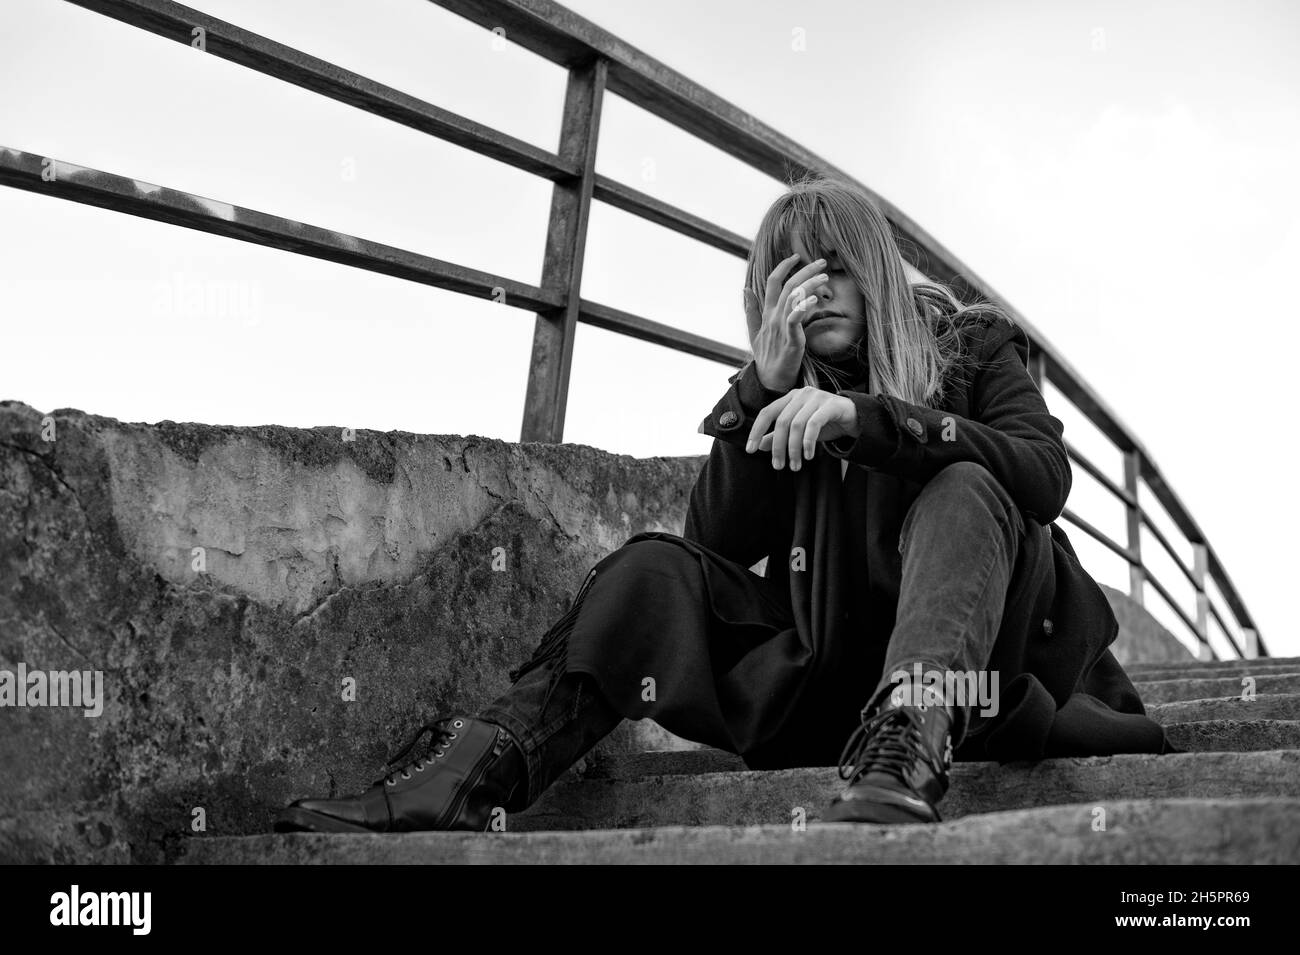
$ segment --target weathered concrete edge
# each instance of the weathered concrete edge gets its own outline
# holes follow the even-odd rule
[[[790,825],[612,830],[524,833],[425,833],[395,836],[264,836],[190,841],[181,864],[757,864],[769,863],[988,864],[1121,864],[1290,863],[1300,856],[1300,798],[1226,799],[1111,800],[989,814],[928,826],[881,826],[815,823],[800,831]],[[1096,830],[1097,808],[1106,810],[1106,830]]]

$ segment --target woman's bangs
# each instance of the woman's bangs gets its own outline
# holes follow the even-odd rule
[[[795,201],[787,205],[777,222],[773,234],[771,251],[774,263],[794,254],[793,240],[796,235],[800,237],[812,259],[821,258],[827,259],[840,248],[842,238],[822,203],[814,199],[811,203]]]

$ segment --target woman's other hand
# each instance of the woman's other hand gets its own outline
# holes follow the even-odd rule
[[[748,289],[744,290],[744,306],[749,324],[758,327],[752,346],[755,358],[755,369],[761,384],[771,391],[787,391],[795,385],[805,349],[804,320],[817,302],[816,290],[828,281],[828,274],[817,272],[826,265],[825,259],[818,259],[792,274],[788,274],[800,256],[795,254],[780,262],[768,277],[765,292],[766,298],[761,312],[755,295]]]
[[[746,452],[771,450],[773,468],[782,469],[788,459],[792,471],[800,470],[802,460],[812,460],[817,442],[847,436],[857,437],[859,432],[856,406],[849,398],[812,387],[803,387],[791,391],[762,409],[756,418],[746,445]]]

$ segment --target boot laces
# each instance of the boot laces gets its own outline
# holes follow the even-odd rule
[[[465,724],[464,718],[444,717],[427,722],[420,727],[406,744],[392,757],[387,760],[389,772],[380,782],[389,786],[395,786],[398,779],[409,780],[412,772],[422,772],[437,759],[442,757]],[[406,758],[426,734],[433,734],[430,743],[423,754],[412,759]]]
[[[883,708],[858,726],[846,744],[839,762],[839,777],[853,785],[870,771],[887,772],[906,785],[908,772],[920,758],[937,777],[945,771],[941,762],[926,743],[921,731],[922,717],[911,707],[904,706],[896,708]]]

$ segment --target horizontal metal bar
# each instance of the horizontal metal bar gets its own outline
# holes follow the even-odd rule
[[[1235,585],[1227,573],[1214,548],[1208,544],[1206,536],[1162,473],[1144,451],[1140,457],[1141,478],[1183,536],[1191,543],[1205,545],[1207,553],[1207,571],[1216,584],[1234,615],[1240,627],[1258,630]]]
[[[781,181],[793,173],[826,167],[820,158],[795,141],[787,138],[716,95],[558,3],[533,0],[431,0],[442,7],[489,30],[501,30],[509,41],[570,70],[601,56],[609,62],[608,89],[702,141]]]
[[[751,356],[745,350],[714,341],[677,328],[655,322],[627,312],[594,303],[584,299],[581,303],[580,320],[584,323],[645,341],[666,346],[679,351],[738,367],[746,363]]]
[[[189,46],[195,27],[203,29],[205,52],[388,119],[553,181],[577,177],[581,172],[576,163],[454,113],[277,42],[171,0],[68,0],[68,2]],[[749,240],[604,176],[596,176],[594,198],[740,257],[748,256]]]
[[[1210,612],[1213,617],[1218,624],[1226,640],[1238,657],[1245,659],[1244,649],[1237,644],[1215,604],[1211,600],[1208,604]]]
[[[203,30],[203,51],[428,134],[551,181],[575,177],[581,173],[577,165],[533,145],[332,64],[189,7],[166,0],[66,0],[78,6],[191,47],[195,27]]]
[[[1179,607],[1163,584],[1151,573],[1150,568],[1135,558],[1133,554],[1091,524],[1067,508],[1062,513],[1062,517],[1070,521],[1130,564],[1142,567],[1145,572],[1145,581],[1151,584],[1188,627],[1191,632],[1200,640],[1196,627],[1190,616]],[[1211,602],[1210,609],[1222,628],[1229,644],[1239,656],[1244,656],[1224,624],[1215,605]],[[1186,569],[1176,555],[1171,552],[1171,556],[1186,573]],[[1149,519],[1139,508],[1139,514],[1150,528]],[[1167,547],[1167,543],[1161,535],[1160,539]]]
[[[1030,342],[1030,352],[1037,350],[1043,355],[1046,373],[1053,386],[1084,414],[1086,418],[1122,452],[1137,450],[1145,454],[1142,444],[1135,435],[1122,421],[1119,416],[1086,382],[1083,377],[1063,356],[1058,350],[1030,328],[1014,310],[1013,315],[1026,329]]]
[[[1064,508],[1061,516],[1077,526],[1130,564],[1140,564],[1140,562],[1130,550],[1116,542],[1089,522],[1079,516],[1069,508]]]
[[[152,184],[0,146],[0,184],[184,227],[335,262],[473,296],[501,300],[510,305],[537,311],[561,306],[561,296],[521,282],[361,238]],[[45,170],[53,170],[53,181],[42,179]]]
[[[1266,654],[1265,643],[1259,630],[1232,580],[1214,548],[1206,542],[1208,572],[1231,609],[1240,627],[1244,629],[1252,629],[1256,631],[1261,656]],[[1205,538],[1193,521],[1192,526],[1200,541],[1205,542]]]
[[[601,57],[609,62],[608,90],[717,149],[782,182],[809,172],[831,175],[854,183],[876,201],[895,229],[905,256],[923,273],[957,287],[964,297],[985,296],[1001,301],[988,287],[974,278],[970,269],[891,202],[800,144],[607,31],[551,0],[430,0],[436,4],[489,30],[502,30],[508,40],[568,69]]]
[[[1202,589],[1193,572],[1176,552],[1166,536],[1154,522],[1149,514],[1145,510],[1138,508],[1139,518],[1144,526],[1151,531],[1153,535],[1196,591],[1200,591]]]
[[[562,296],[507,278],[334,231],[152,184],[0,146],[0,184],[4,185],[313,257],[482,298],[489,298],[520,309],[543,311],[563,307]],[[581,322],[736,367],[748,360],[747,351],[591,301],[582,300],[579,316]],[[42,174],[54,176],[48,182]]]
[[[1098,467],[1089,460],[1069,442],[1064,442],[1068,456],[1082,467],[1089,474],[1129,507],[1136,507],[1138,503],[1135,496],[1108,476]]]
[[[1070,521],[1130,564],[1142,567],[1145,573],[1144,579],[1153,586],[1188,626],[1194,635],[1198,634],[1196,628],[1190,617],[1178,606],[1162,583],[1152,573],[1149,566],[1136,558],[1127,548],[1123,547],[1093,525],[1067,508],[1063,510],[1062,517]],[[1177,555],[1170,550],[1167,541],[1142,510],[1138,509],[1139,515],[1145,524],[1152,529],[1171,556],[1195,587],[1195,580]],[[1243,655],[1218,614],[1218,610],[1211,601],[1210,608],[1223,629],[1229,643],[1238,654]]]
[[[1178,604],[1159,580],[1152,576],[1148,575],[1147,582],[1152,585],[1168,605],[1186,625],[1196,639],[1197,643],[1204,643],[1211,651],[1213,656],[1213,648],[1209,645],[1208,640],[1203,640],[1199,633],[1193,620]]]
[[[692,214],[603,176],[596,175],[593,198],[741,258],[748,258],[751,242],[744,237],[726,230]]]

